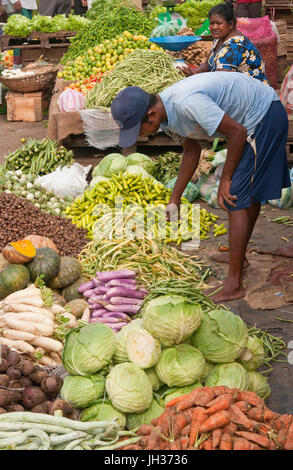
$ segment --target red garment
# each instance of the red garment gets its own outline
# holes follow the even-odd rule
[[[237,4],[247,3],[251,4],[249,3],[252,3],[260,2],[260,0],[236,0]]]

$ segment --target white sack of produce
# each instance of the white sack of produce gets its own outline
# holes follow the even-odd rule
[[[61,112],[72,112],[79,111],[83,109],[84,109],[85,103],[85,98],[81,92],[69,88],[69,89],[64,90],[60,95],[58,101],[58,105]]]
[[[36,183],[39,184],[45,188],[52,191],[62,197],[71,196],[69,197],[75,198],[83,193],[88,184],[86,178],[91,168],[91,164],[85,167],[77,163],[75,163],[69,168],[66,166],[62,168],[58,167],[55,171],[49,174],[40,177],[36,179]]]

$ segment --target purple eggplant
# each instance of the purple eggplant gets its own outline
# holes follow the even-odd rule
[[[108,298],[114,297],[118,297],[116,296],[131,298],[144,299],[145,295],[145,293],[138,290],[130,289],[126,287],[115,287],[108,289],[107,294]]]
[[[131,321],[130,317],[125,313],[121,312],[111,312],[107,311],[109,312],[103,314],[103,318],[119,318],[123,319],[127,321]]]
[[[110,312],[101,310],[96,310],[91,313],[91,318],[101,318],[106,314]]]
[[[122,270],[118,271],[107,271],[100,273],[97,274],[97,279],[103,282],[112,281],[110,280],[117,279],[127,278],[134,279],[136,276],[136,272],[132,270]]]
[[[109,287],[117,287],[121,286],[121,284],[125,285],[129,287],[134,286],[135,289],[136,284],[136,280],[134,279],[114,279],[110,281],[105,284]]]
[[[140,306],[135,305],[131,304],[124,304],[116,305],[108,304],[104,307],[108,310],[114,312],[121,312],[125,313],[134,314],[138,313]]]
[[[78,291],[79,293],[83,293],[88,290],[91,289],[93,289],[95,287],[95,283],[94,280],[90,280],[92,281],[89,281],[84,284],[82,284],[82,285],[78,287]]]
[[[117,296],[117,297],[114,296],[109,299],[111,304],[115,305],[128,304],[137,305],[141,304],[143,300],[139,299],[130,298],[126,297],[121,297]]]

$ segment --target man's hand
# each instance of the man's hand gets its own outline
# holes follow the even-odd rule
[[[228,179],[222,177],[220,180],[217,197],[218,201],[220,207],[226,211],[228,211],[227,207],[225,206],[225,202],[234,207],[236,207],[236,205],[234,201],[237,200],[237,196],[235,196],[231,195],[230,190],[232,181]]]
[[[88,4],[87,0],[81,0],[82,5],[83,7],[87,7],[88,5]]]
[[[166,207],[166,218],[167,222],[175,221],[175,222],[179,221],[180,215],[180,201],[174,202],[170,201],[168,205]]]
[[[20,1],[16,1],[18,2],[14,3],[14,11],[16,12],[20,12],[22,10],[21,3]]]

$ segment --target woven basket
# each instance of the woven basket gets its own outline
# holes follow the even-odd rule
[[[25,77],[14,78],[0,77],[0,82],[9,88],[11,91],[23,93],[28,92],[34,92],[44,90],[48,88],[56,78],[58,67],[53,65],[48,65],[44,66],[39,66],[23,70],[27,71],[31,71],[35,74]]]

